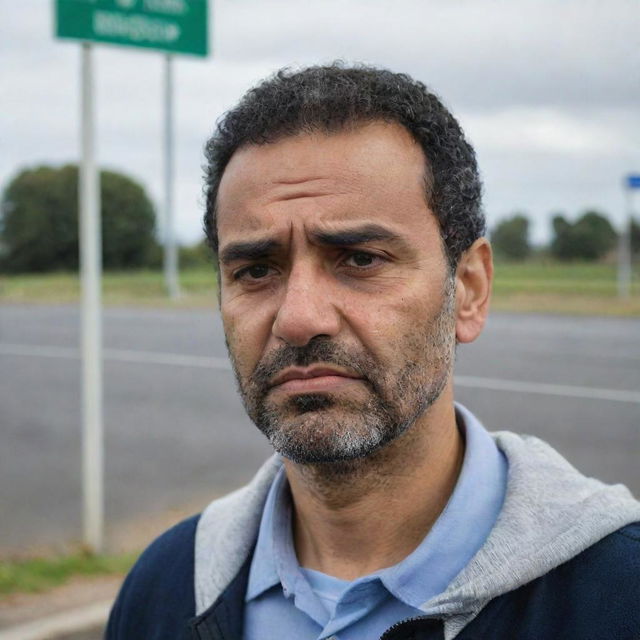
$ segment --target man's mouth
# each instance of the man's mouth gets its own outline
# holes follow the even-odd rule
[[[353,372],[335,367],[329,367],[325,365],[315,365],[308,367],[289,367],[280,372],[272,381],[270,385],[271,390],[289,393],[315,393],[333,391],[350,384],[363,380],[361,376]]]

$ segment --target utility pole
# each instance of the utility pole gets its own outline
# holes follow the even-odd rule
[[[165,174],[164,231],[164,274],[166,290],[171,299],[179,298],[180,292],[178,273],[178,254],[175,239],[173,213],[174,189],[174,155],[173,132],[173,56],[169,53],[165,55],[165,84],[164,88],[165,108],[165,148],[164,152]]]

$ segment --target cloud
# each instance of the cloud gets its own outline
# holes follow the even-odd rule
[[[591,113],[574,113],[551,108],[513,107],[489,112],[471,113],[464,118],[464,127],[474,144],[492,152],[513,151],[537,153],[563,154],[580,157],[596,155],[600,157],[614,156],[634,152],[638,141],[631,139],[620,125],[625,120],[628,127],[633,128],[636,115],[630,110],[622,109]]]

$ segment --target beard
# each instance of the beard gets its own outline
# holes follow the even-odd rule
[[[243,403],[250,418],[268,439],[277,452],[294,462],[302,464],[345,463],[367,457],[404,434],[440,396],[450,376],[455,349],[455,279],[448,275],[443,292],[443,302],[437,314],[423,326],[396,340],[389,350],[395,356],[382,362],[365,348],[342,345],[328,337],[317,336],[300,348],[286,344],[264,356],[249,376],[241,376],[231,347],[227,345]],[[354,393],[310,393],[292,394],[278,401],[271,392],[271,381],[284,369],[291,366],[306,367],[316,363],[335,365],[356,373],[361,379],[356,383],[360,388]]]

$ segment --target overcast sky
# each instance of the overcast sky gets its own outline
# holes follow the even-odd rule
[[[179,56],[176,61],[176,228],[183,243],[200,239],[202,204],[202,148],[218,117],[251,86],[283,65],[298,66],[340,59],[372,63],[412,74],[440,95],[461,123],[476,149],[485,185],[485,208],[490,225],[518,210],[531,218],[536,242],[548,238],[550,215],[559,211],[572,218],[588,207],[601,209],[617,224],[624,216],[623,175],[640,171],[640,3],[636,0],[514,0],[501,2],[485,0],[209,0],[212,53],[207,59]],[[4,186],[20,168],[77,161],[79,144],[79,45],[53,39],[53,0],[0,0],[0,184]],[[145,51],[100,45],[96,47],[97,135],[100,166],[126,171],[144,184],[157,207],[162,202],[162,55]]]

